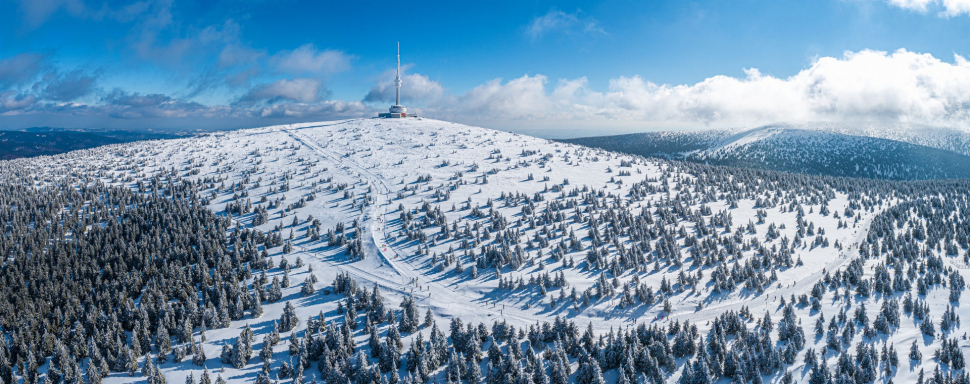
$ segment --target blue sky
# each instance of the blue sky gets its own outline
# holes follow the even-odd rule
[[[966,126],[970,69],[963,59],[970,54],[970,0],[663,1],[547,2],[416,2],[218,1],[192,2],[175,0],[130,2],[67,0],[0,1],[0,128],[43,126],[138,128],[230,128],[367,116],[386,109],[392,93],[395,42],[400,41],[406,73],[404,91],[406,104],[421,115],[506,129],[607,132],[654,129],[741,126],[785,121],[892,122]]]

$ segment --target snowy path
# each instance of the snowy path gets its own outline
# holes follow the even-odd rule
[[[350,263],[327,263],[333,267],[349,273],[357,279],[381,286],[401,295],[412,295],[423,304],[438,309],[443,309],[446,314],[474,313],[481,315],[501,317],[518,324],[533,324],[537,318],[545,317],[536,310],[524,310],[515,305],[487,303],[484,295],[473,295],[448,286],[426,276],[409,263],[401,253],[386,241],[385,220],[391,201],[392,191],[384,177],[361,165],[334,154],[300,131],[317,127],[311,126],[284,130],[294,139],[345,170],[355,172],[371,187],[375,202],[367,205],[360,215],[360,222],[369,234],[364,245],[367,256],[377,255],[382,263],[376,268],[362,268]],[[680,310],[663,320],[689,320],[696,324],[711,320],[728,310],[739,311],[744,305],[755,311],[764,295],[764,310],[771,303],[777,303],[777,296],[787,297],[807,292],[825,275],[822,268],[798,280],[791,286],[771,290],[754,298],[742,300],[725,299],[720,303],[698,310],[693,310],[696,304],[691,304],[696,298],[686,298],[675,304]],[[630,324],[638,319],[652,319],[659,308],[633,311],[590,309],[577,314],[571,309],[564,312],[569,317],[582,322],[593,321],[596,330],[605,330]],[[874,215],[869,215],[859,223],[860,230],[854,236],[855,240],[848,244],[855,244],[865,239],[871,219]],[[837,257],[823,266],[825,271],[837,270],[850,261],[851,257]]]
[[[392,290],[404,295],[412,295],[424,304],[441,308],[448,308],[452,313],[470,312],[514,320],[521,324],[532,324],[537,317],[533,314],[524,312],[512,306],[503,305],[504,309],[490,308],[483,302],[483,297],[474,297],[465,293],[448,287],[435,280],[425,278],[411,266],[393,246],[388,245],[383,230],[384,220],[390,201],[391,190],[384,178],[353,162],[347,161],[335,156],[295,129],[285,131],[302,144],[312,149],[321,155],[343,166],[354,170],[367,180],[368,184],[376,189],[374,204],[369,204],[361,214],[360,221],[370,234],[365,241],[365,252],[368,256],[376,255],[400,277],[404,278],[405,282],[400,282],[393,278],[379,275],[351,265],[330,263],[334,267],[346,271],[357,278]],[[419,288],[415,295],[415,287]]]

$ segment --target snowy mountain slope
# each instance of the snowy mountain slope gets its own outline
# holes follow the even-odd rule
[[[962,178],[970,177],[970,158],[961,147],[960,152],[909,143],[913,141],[949,148],[958,148],[959,144],[944,146],[943,143],[954,143],[944,138],[958,138],[956,131],[940,131],[933,135],[925,136],[914,134],[905,137],[885,131],[872,131],[907,140],[901,141],[860,135],[861,131],[840,129],[835,126],[807,126],[803,129],[785,125],[774,125],[740,131],[718,130],[696,132],[656,133],[628,135],[612,137],[572,139],[568,142],[648,156],[658,156],[711,164],[809,174],[899,180]],[[916,137],[929,137],[918,141]]]
[[[439,324],[459,318],[465,324],[492,324],[496,319],[530,333],[537,322],[552,322],[560,317],[600,335],[636,325],[680,328],[681,321],[693,324],[701,336],[721,332],[719,322],[739,313],[757,346],[765,336],[769,347],[795,354],[787,362],[762,366],[765,380],[777,380],[786,372],[807,383],[811,366],[807,349],[782,340],[759,320],[765,312],[778,321],[786,313],[799,319],[802,332],[812,335],[812,322],[831,318],[838,333],[853,321],[835,321],[841,311],[854,311],[863,303],[875,313],[882,300],[903,294],[871,293],[881,287],[886,262],[921,259],[908,251],[915,240],[928,256],[942,255],[941,264],[964,270],[967,244],[957,244],[966,222],[966,182],[891,183],[881,181],[823,178],[653,160],[525,136],[427,119],[377,120],[377,118],[257,128],[197,138],[131,143],[47,157],[0,162],[0,181],[26,183],[40,191],[61,181],[87,186],[98,181],[146,194],[156,193],[152,186],[190,180],[205,200],[198,203],[230,220],[228,248],[254,247],[252,260],[244,248],[240,257],[252,266],[253,275],[239,280],[243,292],[265,290],[266,283],[255,283],[263,271],[269,279],[284,279],[293,283],[281,289],[280,300],[266,300],[261,316],[248,313],[231,320],[226,327],[209,327],[201,344],[210,361],[204,364],[231,381],[255,381],[263,367],[262,357],[254,357],[240,369],[217,361],[224,343],[231,343],[249,323],[260,337],[270,333],[289,302],[301,322],[293,331],[280,332],[283,339],[315,337],[305,330],[322,313],[322,320],[338,324],[347,322],[346,297],[335,293],[338,275],[350,277],[369,290],[376,284],[394,312],[404,322],[407,313],[397,309],[413,300],[422,313],[429,309]],[[711,155],[757,150],[758,143],[812,142],[813,147],[836,146],[846,143],[811,131],[763,130],[729,139],[715,134],[700,141],[718,144]],[[846,343],[900,343],[899,349],[918,338],[921,321],[904,322],[873,338],[854,331],[843,336]],[[924,297],[934,314],[943,313],[947,303],[945,290],[933,279],[935,267],[920,266],[915,278],[931,281]],[[931,226],[940,211],[898,210],[901,203],[915,204],[923,195],[941,198],[953,227]],[[167,380],[181,380],[202,368],[187,361],[161,363],[158,369]],[[692,352],[669,360],[675,365],[661,371],[664,381],[676,382],[684,374],[681,367],[698,362]],[[900,382],[915,380],[917,361],[904,362],[882,378],[893,377]],[[759,356],[735,333],[722,347],[745,358]],[[277,373],[289,358],[286,345],[277,345],[268,366]],[[354,343],[369,351],[368,335],[359,328],[351,331]],[[131,383],[145,378],[115,371],[106,380]],[[828,340],[809,336],[804,341],[808,348],[824,352]],[[707,338],[671,330],[669,342]],[[685,151],[697,146],[691,137],[671,135]],[[579,352],[569,352],[574,374],[586,359]],[[608,380],[618,380],[616,367],[603,362]],[[279,240],[238,240],[254,232]],[[388,337],[393,324],[381,324],[380,338]],[[539,351],[555,339],[531,342]],[[840,355],[828,352],[823,358],[834,365]],[[406,346],[419,332],[402,332]],[[302,295],[307,283],[316,287],[316,293]],[[799,296],[799,304],[788,307],[781,303]],[[921,362],[934,366],[928,349]],[[899,233],[901,240],[888,240],[887,233]],[[604,345],[589,353],[607,353]],[[398,370],[403,378],[409,371],[403,365]],[[882,223],[874,234],[870,223]],[[481,361],[485,373],[491,358]],[[444,367],[435,370],[443,382]],[[872,259],[858,259],[860,250]]]
[[[700,131],[673,131],[651,132],[610,136],[598,136],[569,139],[561,139],[562,142],[578,144],[593,147],[602,148],[614,151],[650,157],[673,158],[681,158],[686,154],[710,148],[720,143],[740,131],[736,130],[704,130]]]
[[[892,123],[884,124],[859,124],[808,123],[787,125],[792,128],[850,135],[885,139],[945,150],[970,156],[970,132],[964,129],[928,126],[913,124]]]

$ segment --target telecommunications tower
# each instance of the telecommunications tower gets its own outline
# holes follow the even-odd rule
[[[401,87],[402,83],[400,71],[400,45],[398,41],[397,48],[397,71],[395,81],[396,93],[395,104],[390,107],[388,113],[380,113],[378,117],[387,118],[401,118],[408,117],[406,107],[401,104]]]

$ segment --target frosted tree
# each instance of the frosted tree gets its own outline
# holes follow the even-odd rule
[[[262,301],[259,290],[254,290],[253,295],[251,312],[251,316],[255,319],[261,317],[263,313],[263,310],[261,302]]]
[[[299,324],[299,319],[295,312],[295,308],[289,300],[285,305],[284,310],[282,314],[279,322],[279,326],[282,332],[287,332],[293,330]]]
[[[171,353],[171,339],[167,330],[167,327],[163,326],[158,327],[158,331],[156,334],[156,348],[158,352],[157,358],[160,365],[166,362],[168,358],[168,354]]]
[[[196,342],[194,346],[194,352],[192,360],[192,364],[199,366],[203,366],[206,360],[206,356],[203,348],[200,342]]]

